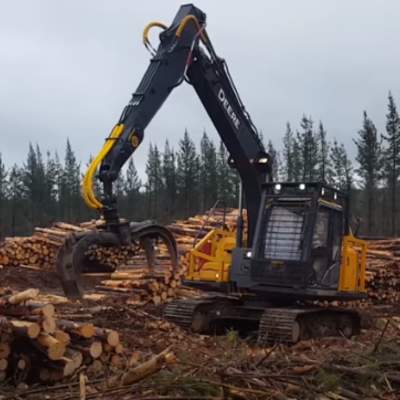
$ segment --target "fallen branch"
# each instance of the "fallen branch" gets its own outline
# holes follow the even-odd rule
[[[123,386],[130,385],[139,381],[157,372],[166,364],[173,364],[176,360],[174,353],[172,353],[171,346],[160,353],[154,356],[148,360],[137,366],[128,370],[127,372],[111,377],[107,382],[107,387]]]

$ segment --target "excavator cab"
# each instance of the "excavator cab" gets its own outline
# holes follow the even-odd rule
[[[215,290],[234,292],[246,290],[257,293],[263,297],[275,302],[295,300],[353,300],[363,298],[365,294],[366,243],[351,234],[348,221],[349,208],[347,194],[321,183],[265,183],[252,248],[242,247],[236,245],[237,233],[214,230],[204,237],[188,255],[188,263],[187,284],[203,288],[212,286]]]
[[[353,237],[349,229],[348,216],[348,195],[340,191],[321,183],[266,183],[263,188],[263,196],[252,250],[242,249],[242,256],[232,262],[232,279],[239,287],[243,287],[243,270],[248,271],[244,286],[263,293],[267,296],[275,299],[284,296],[286,300],[291,297],[298,299],[358,299],[365,295],[365,277],[366,243]]]

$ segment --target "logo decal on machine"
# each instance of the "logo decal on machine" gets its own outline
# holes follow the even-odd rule
[[[222,88],[220,88],[218,94],[218,98],[223,105],[228,115],[232,121],[237,130],[239,130],[240,122],[238,118],[233,109],[229,103],[226,97],[225,93]]]

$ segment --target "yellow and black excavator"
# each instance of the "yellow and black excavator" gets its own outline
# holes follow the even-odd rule
[[[210,332],[221,326],[240,324],[258,327],[259,341],[295,342],[303,338],[341,334],[348,337],[360,331],[360,317],[352,310],[316,307],[314,300],[333,300],[348,301],[365,298],[365,281],[366,244],[351,234],[349,226],[349,200],[347,194],[321,183],[289,183],[272,181],[271,161],[231,78],[226,62],[216,54],[206,30],[206,15],[191,3],[181,6],[170,26],[153,21],[144,28],[143,42],[152,54],[149,67],[101,151],[90,166],[83,181],[83,197],[88,206],[99,211],[105,223],[96,231],[72,236],[67,240],[58,257],[58,269],[65,292],[70,296],[79,296],[81,292],[79,281],[81,272],[90,268],[85,259],[87,248],[93,244],[112,246],[134,244],[145,250],[149,264],[153,262],[154,240],[162,240],[170,251],[172,265],[177,265],[177,251],[173,235],[164,227],[150,222],[128,223],[119,217],[113,187],[122,167],[142,141],[145,129],[173,89],[185,81],[194,88],[230,155],[229,164],[238,171],[241,182],[241,190],[238,225],[235,233],[215,229],[202,239],[191,252],[189,266],[185,283],[204,289],[207,295],[199,299],[177,300],[168,304],[164,312],[166,318],[180,325],[198,332]],[[158,49],[152,46],[148,36],[151,28],[161,28]],[[97,173],[102,185],[102,198],[98,198],[93,189],[93,179]],[[247,234],[243,232],[243,208],[247,211]]]

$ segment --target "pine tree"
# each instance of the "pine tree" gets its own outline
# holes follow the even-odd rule
[[[294,137],[293,144],[292,154],[293,166],[293,180],[291,181],[297,182],[304,181],[303,176],[304,165],[302,157],[302,149],[299,142],[296,137],[295,139]]]
[[[40,188],[39,188],[42,182],[39,179],[39,175],[38,171],[40,168],[38,165],[37,155],[32,144],[29,144],[29,148],[26,163],[23,168],[23,187],[24,197],[29,205],[30,215],[30,219],[31,227],[38,223],[38,214],[40,210],[39,208]]]
[[[45,191],[45,197],[44,201],[47,212],[48,223],[51,219],[55,219],[57,214],[57,193],[58,169],[57,160],[52,157],[49,151],[47,151],[46,156],[46,164],[44,173],[45,175],[44,181]]]
[[[113,183],[113,195],[116,196],[116,197],[119,202],[123,199],[124,195],[125,185],[125,178],[123,174],[121,172]]]
[[[0,152],[0,240],[5,234],[5,212],[7,188],[7,173],[6,168],[2,160],[2,157]]]
[[[174,150],[170,146],[168,140],[166,140],[164,149],[162,166],[163,180],[165,188],[165,204],[166,214],[170,216],[174,215],[176,210],[177,183],[177,170],[176,163],[175,154]]]
[[[6,197],[7,181],[7,171],[4,163],[2,160],[2,156],[0,152],[0,210],[1,208],[2,202],[4,201]]]
[[[56,214],[55,214],[57,219],[63,219],[63,214],[64,206],[62,203],[62,199],[61,192],[63,185],[64,172],[63,167],[60,161],[58,153],[56,151],[54,158],[54,164],[56,180],[55,184],[56,186],[56,197],[57,207]]]
[[[188,216],[198,210],[199,202],[199,170],[200,164],[194,143],[190,138],[186,129],[184,134],[184,138],[179,141],[179,149],[177,155],[177,180],[178,202],[183,212],[183,216]]]
[[[140,191],[142,184],[140,179],[132,157],[129,159],[128,166],[126,172],[124,192],[125,194],[126,207],[127,216],[132,219],[142,216],[142,206],[141,201]]]
[[[300,166],[300,157],[298,145],[296,138],[295,138],[291,127],[289,121],[286,124],[286,131],[283,137],[283,150],[282,154],[283,158],[283,165],[282,170],[283,180],[290,182],[294,182],[299,180]]]
[[[386,135],[382,135],[383,139],[387,145],[383,152],[384,158],[384,175],[390,193],[391,225],[391,233],[394,237],[397,233],[397,183],[400,177],[400,121],[395,102],[391,93],[389,91],[388,100],[388,112],[386,116]]]
[[[356,159],[359,165],[358,169],[355,170],[360,176],[362,185],[365,191],[367,202],[367,231],[369,235],[373,232],[374,224],[374,210],[376,194],[378,183],[380,177],[382,164],[381,141],[379,141],[376,127],[365,111],[363,112],[363,128],[358,132],[359,138],[353,141],[355,142],[357,149],[357,154]]]
[[[327,139],[327,133],[321,121],[320,120],[318,130],[318,150],[319,154],[318,158],[319,180],[324,182],[328,182],[331,180],[330,173],[331,173],[330,164],[329,153],[330,147],[329,143]]]
[[[205,131],[203,134],[200,145],[200,181],[201,203],[201,210],[203,211],[210,208],[214,204],[217,199],[217,158],[215,145],[209,138]]]
[[[225,146],[221,140],[219,147],[217,158],[217,179],[218,199],[221,203],[221,205],[226,206],[236,205],[234,202],[233,190],[237,191],[232,185],[230,168],[227,162],[228,155]]]
[[[330,147],[329,162],[331,167],[329,177],[329,183],[335,187],[344,190],[349,191],[352,185],[352,165],[351,161],[348,156],[345,148],[343,144],[339,144],[335,138],[332,147]]]
[[[301,176],[301,180],[310,182],[313,181],[318,180],[318,143],[313,130],[313,122],[311,118],[308,118],[304,115],[302,118],[300,125],[303,131],[297,133],[297,141],[300,152],[301,168],[302,173]]]
[[[267,144],[267,153],[269,154],[271,161],[272,173],[272,177],[274,181],[278,181],[279,179],[280,164],[279,161],[279,154],[277,150],[275,149],[271,140],[269,140]]]
[[[146,191],[148,198],[148,212],[150,217],[160,218],[161,214],[162,208],[161,208],[163,192],[162,170],[161,157],[160,153],[157,146],[150,143],[148,157],[146,167],[147,182],[146,187]]]
[[[9,175],[7,191],[7,197],[10,202],[10,229],[11,235],[15,236],[18,233],[26,233],[22,231],[18,232],[17,227],[23,226],[23,221],[21,221],[21,217],[24,215],[24,211],[23,202],[25,191],[24,181],[24,176],[25,172],[15,165],[11,169]]]
[[[60,191],[61,201],[64,206],[63,214],[66,219],[70,221],[79,220],[82,212],[82,205],[80,193],[80,164],[77,162],[76,157],[72,149],[69,139],[67,139],[63,172],[63,176],[61,182],[62,187]]]
[[[129,195],[131,195],[129,194],[135,195],[139,193],[142,186],[142,184],[135,166],[133,158],[130,158],[126,172],[125,185],[125,193]]]

